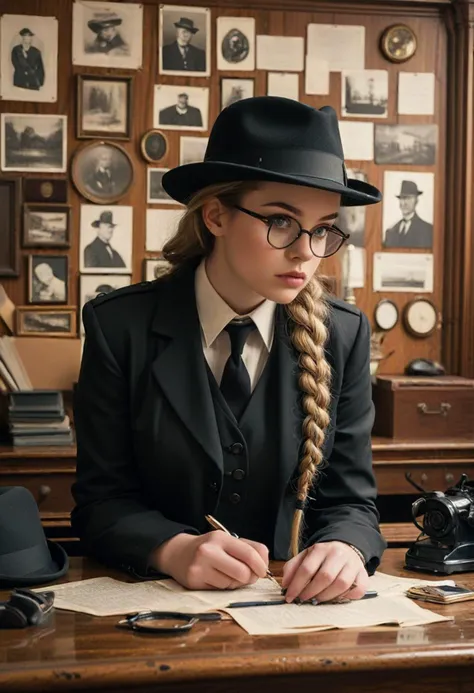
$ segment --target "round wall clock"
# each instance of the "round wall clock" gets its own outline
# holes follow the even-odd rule
[[[384,56],[393,63],[401,63],[407,61],[415,54],[417,47],[417,42],[416,35],[410,27],[402,24],[398,24],[387,27],[381,37],[381,50]]]
[[[403,317],[404,325],[408,333],[414,337],[421,338],[428,337],[435,331],[438,320],[438,313],[434,304],[429,300],[425,298],[418,298],[409,302],[405,307],[403,313]]]
[[[378,328],[385,331],[391,330],[397,323],[399,318],[399,312],[395,303],[388,299],[382,299],[376,306],[374,312],[374,319]]]

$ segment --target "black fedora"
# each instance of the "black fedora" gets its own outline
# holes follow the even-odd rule
[[[212,128],[203,162],[182,165],[168,171],[162,178],[162,186],[170,196],[181,203],[185,203],[196,193],[207,185],[242,180],[262,180],[289,183],[340,193],[342,206],[367,205],[379,202],[383,197],[378,189],[363,181],[347,178],[337,116],[333,107],[325,106],[319,110],[291,99],[271,96],[260,96],[237,101],[221,111]]]
[[[0,487],[0,587],[17,587],[47,584],[66,574],[69,566],[68,556],[61,546],[46,539],[39,514],[38,508],[33,496],[29,490],[20,486]]]
[[[419,190],[415,181],[407,180],[402,180],[400,194],[395,196],[398,198],[409,196],[418,196],[423,194],[423,191]]]
[[[178,28],[182,28],[187,30],[194,34],[198,32],[199,30],[194,24],[193,20],[182,16],[178,22],[174,22],[174,26]]]
[[[104,211],[100,213],[100,214],[98,219],[94,220],[90,225],[94,228],[98,228],[102,224],[106,224],[113,227],[118,226],[113,221],[113,213],[110,211]]]

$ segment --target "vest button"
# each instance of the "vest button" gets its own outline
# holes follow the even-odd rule
[[[209,488],[214,491],[217,492],[218,488],[218,484],[216,482],[213,482],[209,483]]]
[[[236,504],[240,503],[241,499],[241,496],[237,493],[232,493],[229,497],[229,499],[231,503]]]
[[[234,480],[238,480],[239,481],[244,479],[246,475],[245,471],[242,469],[236,469],[232,472],[232,476]]]
[[[240,443],[234,443],[229,446],[229,450],[232,454],[236,455],[240,455],[242,454],[244,450],[244,446]]]

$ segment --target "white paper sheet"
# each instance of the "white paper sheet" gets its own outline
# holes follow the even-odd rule
[[[339,127],[344,153],[345,160],[352,161],[372,161],[374,157],[374,123],[370,122],[356,122],[342,119],[339,123]]]
[[[328,95],[330,92],[330,73],[328,63],[327,61],[316,59],[309,55],[306,55],[305,80],[305,94],[324,95]]]
[[[274,96],[278,96],[296,100],[299,101],[299,75],[296,73],[268,73],[267,95]]]
[[[418,253],[374,253],[373,266],[373,291],[394,292],[433,293],[433,255]]]
[[[307,24],[307,54],[314,60],[327,61],[330,71],[340,71],[345,69],[360,70],[365,68],[365,26],[349,25]]]
[[[416,73],[400,72],[398,84],[398,113],[404,115],[434,115],[435,111],[435,77],[434,73]]]
[[[288,72],[302,72],[304,69],[304,39],[300,37],[272,36],[267,35],[257,35],[257,70],[263,70]]]
[[[363,288],[365,285],[365,249],[360,247],[356,247],[352,244],[348,244],[345,248],[342,259],[343,270],[342,273],[342,281],[344,288]]]
[[[146,209],[146,251],[161,251],[165,243],[176,233],[179,220],[184,213],[183,209]]]

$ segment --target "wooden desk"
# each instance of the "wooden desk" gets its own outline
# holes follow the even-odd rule
[[[380,497],[400,496],[399,507],[410,505],[409,495],[417,493],[404,476],[406,472],[410,472],[415,482],[430,490],[443,490],[457,481],[463,472],[474,478],[474,441],[443,441],[430,443],[414,441],[399,441],[391,439],[373,437],[372,442],[374,468]],[[24,485],[32,492],[38,503],[43,523],[48,535],[66,543],[77,541],[71,533],[69,515],[73,505],[71,486],[75,478],[75,464],[76,450],[74,446],[59,448],[15,448],[0,446],[0,485]],[[407,545],[416,538],[418,532],[410,521],[387,521],[384,517],[383,501],[381,505],[382,530],[389,543]]]
[[[57,611],[47,628],[0,632],[0,689],[2,693],[77,692],[104,690],[120,693],[127,691],[181,693],[188,691],[195,693],[288,692],[290,687],[300,693],[330,690],[340,693],[360,691],[367,693],[415,693],[474,692],[474,601],[445,607],[431,604],[429,609],[456,617],[454,621],[411,628],[381,627],[366,629],[335,630],[301,635],[251,637],[234,622],[199,624],[187,635],[163,637],[133,633],[115,628],[118,617],[98,618],[82,614]],[[107,574],[102,568],[87,560],[75,558],[68,576],[69,581]],[[385,553],[381,569],[392,574],[402,574],[403,550],[393,549]],[[460,582],[474,586],[474,573],[459,578]],[[110,575],[127,580],[123,574],[106,571]],[[280,572],[281,564],[274,564],[276,574]]]

